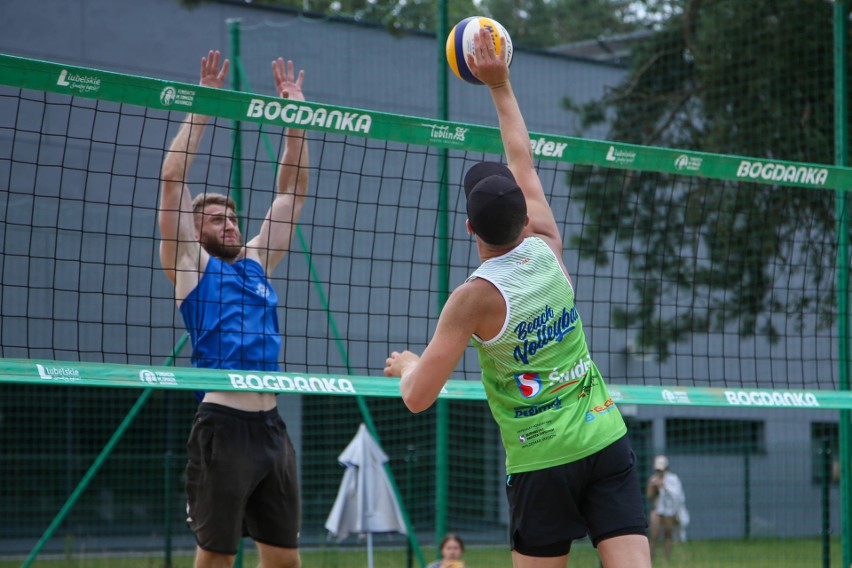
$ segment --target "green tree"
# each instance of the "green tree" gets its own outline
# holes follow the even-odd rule
[[[590,175],[579,194],[587,221],[583,234],[572,237],[582,254],[604,265],[623,252],[628,260],[634,300],[612,311],[613,324],[636,330],[639,350],[666,358],[674,343],[693,332],[735,330],[745,336],[760,334],[772,340],[779,338],[781,325],[804,327],[803,312],[820,314],[822,326],[833,321],[835,244],[834,197],[832,192],[742,183],[722,183],[657,174]],[[686,0],[659,25],[659,30],[633,50],[630,75],[603,99],[581,107],[566,99],[566,108],[581,113],[583,126],[609,122],[611,140],[755,157],[829,164],[834,162],[832,5],[824,0]],[[616,254],[601,252],[614,243]]]

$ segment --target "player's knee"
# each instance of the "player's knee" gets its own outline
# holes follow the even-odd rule
[[[258,544],[260,558],[260,568],[300,568],[300,559],[299,550],[295,548],[282,548]]]

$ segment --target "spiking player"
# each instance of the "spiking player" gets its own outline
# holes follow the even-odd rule
[[[507,492],[510,508],[510,535],[514,567],[565,568],[573,540],[589,535],[605,568],[650,568],[651,564],[639,478],[623,420],[589,354],[581,320],[576,312],[573,286],[562,261],[562,239],[534,165],[529,135],[511,86],[504,52],[498,57],[488,32],[481,29],[475,39],[476,60],[468,56],[468,65],[476,77],[489,87],[498,116],[508,167],[492,162],[477,163],[464,176],[468,231],[475,236],[482,265],[452,293],[442,311],[433,338],[420,357],[409,351],[393,352],[386,362],[385,375],[401,377],[400,388],[405,403],[414,413],[430,408],[472,339],[478,351],[485,390],[506,451]]]

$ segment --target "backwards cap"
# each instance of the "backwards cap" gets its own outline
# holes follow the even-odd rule
[[[466,206],[467,214],[472,230],[485,242],[492,245],[502,245],[507,244],[517,237],[523,228],[527,212],[525,196],[507,167],[495,163],[483,162],[473,167],[465,177]]]
[[[464,186],[466,198],[468,197],[475,186],[485,178],[494,175],[499,175],[515,181],[514,176],[507,166],[496,162],[484,161],[476,164],[469,169],[464,178]]]

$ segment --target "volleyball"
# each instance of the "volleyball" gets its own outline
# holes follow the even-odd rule
[[[457,77],[469,83],[477,85],[483,84],[471,73],[466,60],[466,54],[474,55],[474,36],[480,28],[485,28],[490,32],[498,56],[505,50],[507,65],[511,64],[513,52],[512,41],[506,29],[498,22],[490,17],[474,16],[463,19],[454,26],[450,32],[446,44],[446,55],[449,66]]]

